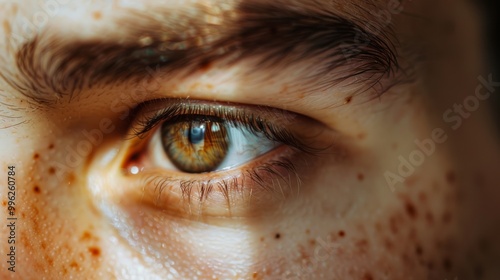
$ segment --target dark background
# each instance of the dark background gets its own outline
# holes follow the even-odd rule
[[[500,5],[499,0],[477,0],[478,3],[481,10],[485,25],[486,30],[487,48],[486,50],[488,66],[493,74],[493,81],[500,81],[500,11],[499,7]],[[494,97],[493,104],[496,116],[498,126],[500,129],[500,88],[497,88],[497,90],[493,96]]]

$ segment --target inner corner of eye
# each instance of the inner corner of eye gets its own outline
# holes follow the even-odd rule
[[[131,174],[133,175],[137,174],[143,169],[140,164],[141,158],[143,157],[143,153],[142,152],[138,150],[134,150],[127,153],[121,165],[121,169],[127,174]]]

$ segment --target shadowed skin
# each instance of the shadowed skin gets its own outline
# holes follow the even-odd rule
[[[0,167],[1,220],[7,222],[10,197],[6,182],[16,180],[15,229],[0,229],[1,279],[168,279],[411,279],[499,279],[500,235],[498,172],[500,150],[488,103],[498,85],[497,78],[485,72],[481,54],[480,19],[466,1],[331,1],[161,1],[56,1],[48,8],[34,1],[22,0],[15,3],[0,0],[0,32],[6,40],[0,40]],[[289,143],[236,168],[219,173],[189,174],[163,168],[165,155],[147,150],[159,126],[152,127],[143,137],[132,137],[143,116],[174,102],[201,102],[244,109],[281,128],[314,148],[313,154],[287,146],[300,145],[280,134]],[[129,56],[129,51],[148,44],[160,49],[159,40],[177,40],[175,32],[192,36],[161,54],[172,54],[170,63],[156,55],[153,62]],[[339,27],[361,27],[360,36],[369,42],[351,42],[345,50]],[[328,14],[335,32],[319,27],[318,14]],[[212,42],[226,43],[220,52],[202,50]],[[314,34],[305,40],[284,34],[292,30],[303,36]],[[136,175],[129,172],[131,165],[145,168]],[[154,36],[141,36],[150,27],[156,26]],[[76,54],[70,64],[64,64],[67,53]],[[280,49],[288,39],[296,49]],[[14,246],[15,264],[6,262]],[[326,33],[335,43],[321,40]],[[296,25],[284,24],[300,16]],[[290,8],[280,15],[276,7]],[[182,52],[191,46],[196,53]],[[92,71],[93,77],[78,76]]]

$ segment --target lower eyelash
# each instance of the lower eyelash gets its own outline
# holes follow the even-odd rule
[[[208,201],[215,195],[221,195],[225,201],[227,212],[231,215],[231,206],[236,204],[233,199],[248,201],[252,199],[263,199],[276,202],[276,198],[283,199],[294,194],[294,187],[297,194],[301,184],[301,180],[293,163],[287,159],[278,159],[252,169],[242,171],[240,176],[233,176],[232,178],[211,180],[175,180],[171,178],[155,175],[146,177],[142,180],[143,192],[153,191],[154,201],[155,206],[161,208],[168,203],[169,199],[175,199],[166,191],[172,188],[178,188],[181,192],[183,205],[187,206],[187,214],[203,216],[204,204]],[[197,206],[198,211],[193,211],[193,205]],[[275,199],[266,198],[262,196],[270,196]],[[152,190],[146,190],[146,188],[152,188]],[[219,208],[224,205],[218,205]]]

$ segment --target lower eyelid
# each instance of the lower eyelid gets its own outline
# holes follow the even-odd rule
[[[190,174],[188,179],[176,172],[165,172],[165,170],[151,170],[134,175],[128,174],[121,176],[119,185],[124,187],[123,191],[124,199],[131,200],[166,212],[170,215],[184,218],[245,217],[259,215],[267,211],[280,200],[291,197],[298,193],[300,182],[299,176],[300,172],[292,162],[298,162],[301,153],[287,147],[283,147],[269,153],[272,155],[265,155],[249,164],[227,171],[223,171],[194,175]]]

